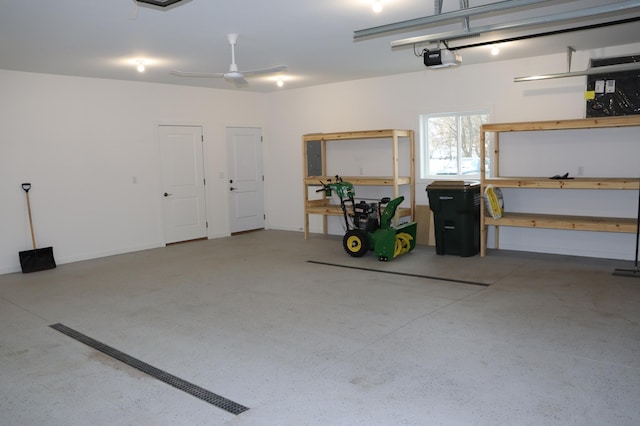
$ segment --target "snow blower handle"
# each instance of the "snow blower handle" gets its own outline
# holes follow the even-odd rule
[[[315,193],[326,192],[324,193],[331,198],[332,194],[331,179],[328,179],[328,183],[327,184],[319,180],[319,184],[320,183],[322,187],[314,192],[317,192]],[[338,178],[337,174],[335,178]]]
[[[319,189],[315,191],[317,193],[325,191],[328,189],[328,185],[323,182],[320,179],[319,182],[320,183],[322,187]]]

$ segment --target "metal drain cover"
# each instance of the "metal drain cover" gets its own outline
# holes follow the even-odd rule
[[[58,323],[49,326],[52,328],[82,343],[142,372],[163,382],[230,413],[236,415],[248,410],[249,408],[228,399],[182,379],[117,350],[105,344],[95,340],[85,335],[62,324]]]

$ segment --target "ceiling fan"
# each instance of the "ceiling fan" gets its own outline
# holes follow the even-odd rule
[[[235,84],[236,87],[246,86],[248,83],[244,76],[250,76],[275,73],[288,70],[286,65],[280,65],[273,67],[243,71],[239,71],[238,67],[235,60],[235,47],[239,34],[233,33],[227,35],[228,41],[231,47],[231,57],[232,61],[229,67],[229,71],[224,73],[189,72],[176,70],[171,71],[171,74],[181,77],[193,77],[216,78],[222,78]]]

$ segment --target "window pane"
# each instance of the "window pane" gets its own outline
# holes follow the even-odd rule
[[[457,165],[458,151],[457,142],[458,136],[457,121],[455,116],[449,116],[447,117],[432,117],[428,119],[427,126],[429,146],[429,170],[431,175],[457,175]]]
[[[436,115],[430,116],[426,115],[422,117],[423,128],[422,129],[423,151],[421,156],[423,173],[421,177],[425,178],[441,176],[457,176],[465,178],[478,178],[480,171],[480,126],[489,121],[489,114],[467,113],[454,113],[449,115]],[[490,141],[486,140],[488,153]],[[487,171],[490,165],[486,164]]]
[[[460,170],[460,175],[478,175],[480,172],[480,126],[489,120],[487,115],[462,115],[460,118],[460,130],[461,136],[460,141],[460,145],[462,156]]]

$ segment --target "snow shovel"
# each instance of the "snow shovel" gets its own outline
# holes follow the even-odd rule
[[[19,252],[20,263],[22,268],[22,272],[26,273],[52,269],[56,267],[56,265],[53,254],[53,247],[37,248],[34,232],[32,218],[29,195],[29,191],[31,188],[31,183],[23,183],[22,187],[26,194],[27,203],[33,249]]]

